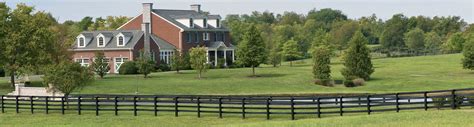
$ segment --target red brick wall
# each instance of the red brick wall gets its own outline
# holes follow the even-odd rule
[[[151,17],[152,21],[152,33],[175,46],[175,47],[180,48],[180,37],[179,39],[180,33],[180,28],[177,27],[163,19],[154,14],[153,13]]]
[[[159,53],[159,48],[153,40],[154,39],[150,39],[150,48],[154,53],[155,57],[156,65],[159,65],[160,61],[158,60],[160,60]],[[138,58],[140,54],[140,52],[144,47],[144,38],[142,37],[137,43],[134,48],[133,52],[134,56],[134,58]]]
[[[114,65],[114,60],[112,60],[116,57],[126,57],[130,59],[128,60],[133,60],[133,52],[129,50],[113,50],[109,51],[104,51],[104,55],[111,60],[109,60],[110,73],[114,73],[115,70]],[[92,60],[95,56],[95,52],[97,51],[75,51],[73,55],[73,60],[74,60],[78,58],[88,58],[90,63]]]
[[[142,15],[139,15],[139,16],[133,19],[126,24],[119,29],[121,30],[141,30],[141,25],[143,20]]]

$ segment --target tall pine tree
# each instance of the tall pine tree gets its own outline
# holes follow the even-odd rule
[[[462,60],[464,70],[465,69],[467,69],[474,70],[474,33],[471,33],[470,37],[469,38],[465,43],[464,45],[463,54],[464,58]]]
[[[330,62],[331,50],[326,46],[317,46],[319,47],[315,47],[313,53],[313,73],[315,80],[317,80],[318,81],[314,83],[318,83],[325,86],[331,85],[330,83],[331,77],[330,72],[331,74],[330,66]]]
[[[238,60],[237,62],[245,66],[249,66],[252,67],[252,76],[255,76],[255,67],[259,67],[258,66],[265,61],[266,54],[265,49],[265,45],[262,37],[260,33],[254,24],[252,24],[249,28],[244,34],[242,38],[241,43],[239,43],[237,54],[236,53]]]
[[[346,51],[344,55],[344,64],[345,68],[343,68],[341,72],[344,77],[348,80],[351,80],[357,78],[363,78],[364,80],[368,80],[370,79],[370,75],[374,72],[374,69],[371,60],[370,53],[370,49],[365,45],[369,42],[368,41],[363,35],[360,31],[359,31],[354,34],[354,35],[349,43],[349,47]]]

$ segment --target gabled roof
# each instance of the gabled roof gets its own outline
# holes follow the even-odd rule
[[[210,42],[205,44],[206,47],[210,49],[217,49],[221,47],[223,47],[228,49],[232,49],[236,48],[231,44],[227,45],[223,42],[221,41],[213,41],[215,42]]]
[[[153,34],[152,33],[151,37],[153,40],[158,46],[160,50],[175,50],[176,48],[176,47],[172,45],[168,42],[167,42],[164,40],[160,38]]]
[[[84,47],[78,47],[77,43],[77,39],[75,40],[75,44],[73,45],[72,50],[97,50],[118,49],[130,49],[134,47],[138,41],[143,35],[143,32],[139,30],[113,30],[111,31],[87,31],[81,32],[80,36],[82,35],[86,37],[86,40],[90,39],[90,42]],[[105,36],[106,38],[110,38],[110,41],[104,46],[106,47],[97,47],[97,41],[96,37],[100,34],[101,34]],[[123,36],[129,36],[130,38],[131,39],[126,39],[125,45],[123,46],[117,46],[117,40],[118,38],[116,36],[121,33],[125,35]]]
[[[189,18],[198,19],[205,19],[203,18],[210,19],[218,19],[222,18],[218,15],[207,15],[191,10],[178,10],[160,9],[153,9],[152,12],[157,15],[158,15],[168,21],[169,21],[178,27],[186,31],[205,31],[209,30],[218,31],[230,31],[224,26],[222,24],[220,28],[209,27],[207,28],[194,27],[196,28],[190,28],[178,22],[177,19]]]

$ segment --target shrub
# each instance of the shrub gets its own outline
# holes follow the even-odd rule
[[[353,80],[352,81],[355,86],[363,86],[365,84],[365,80],[361,78],[357,78]]]
[[[128,61],[124,63],[120,66],[119,73],[119,74],[123,75],[132,74],[138,74],[138,70],[134,61]]]
[[[433,98],[434,107],[437,107],[435,108],[440,109],[444,107],[445,105],[446,104],[447,104],[446,98]]]
[[[319,85],[332,87],[334,84],[334,82],[330,80],[327,79],[325,80],[316,79],[314,82],[314,83]]]
[[[163,61],[161,61],[159,65],[158,65],[156,70],[158,70],[162,72],[169,71],[171,71],[171,67]]]
[[[217,61],[217,63],[215,67],[216,69],[223,68],[225,63],[225,59],[221,58],[218,58]]]
[[[345,80],[344,82],[344,86],[349,87],[356,87],[356,86],[353,82],[352,80]]]

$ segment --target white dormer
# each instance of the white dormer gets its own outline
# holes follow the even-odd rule
[[[208,28],[208,22],[206,18],[204,18],[203,21],[202,25],[203,23],[203,28]]]
[[[121,33],[119,33],[116,38],[117,38],[117,46],[124,46],[125,44],[125,36]]]
[[[97,37],[97,47],[105,47],[106,43],[105,40],[105,36],[103,34],[99,34]]]
[[[194,20],[195,19],[191,18],[189,20],[189,26],[190,28],[194,28]]]
[[[219,28],[221,27],[221,23],[220,19],[208,19],[208,24],[212,26],[212,27]]]
[[[123,46],[124,46],[128,43],[131,38],[130,34],[132,33],[125,32],[125,33],[122,32],[116,35],[117,45],[118,47]]]
[[[78,47],[82,48],[86,46],[85,36],[81,34],[82,35],[80,35],[77,37],[77,41]]]

